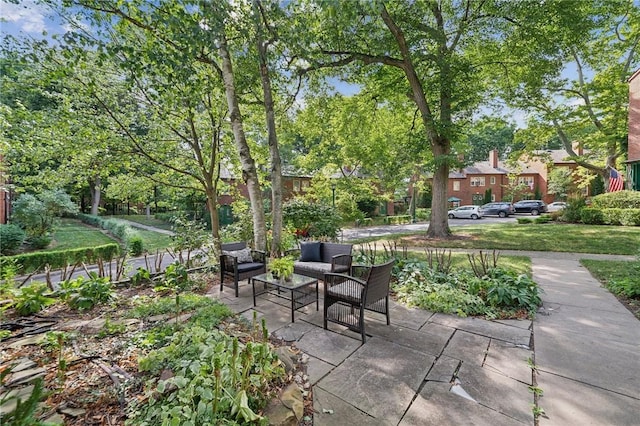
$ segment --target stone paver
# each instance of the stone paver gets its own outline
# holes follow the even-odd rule
[[[374,417],[396,424],[400,421],[406,409],[409,405],[434,361],[433,357],[374,337],[370,339],[331,373],[316,385]]]
[[[341,363],[361,346],[361,341],[339,334],[322,329],[317,329],[307,333],[297,342],[297,347],[310,355],[335,366]]]
[[[314,426],[358,425],[367,426],[390,426],[394,423],[387,422],[383,419],[375,418],[362,411],[319,387],[315,387],[313,396],[315,413],[314,416]]]
[[[478,335],[459,330],[457,330],[443,352],[447,356],[467,362],[477,366],[482,366],[488,350],[491,339],[488,337]]]

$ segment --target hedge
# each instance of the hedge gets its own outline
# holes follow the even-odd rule
[[[84,223],[109,231],[113,236],[122,241],[126,248],[129,250],[133,248],[141,254],[145,249],[139,246],[142,239],[139,233],[133,228],[123,221],[111,218],[109,219],[105,219],[97,216],[86,214],[78,214],[78,218]]]
[[[591,207],[603,209],[611,208],[616,209],[640,209],[640,192],[625,190],[624,191],[620,191],[602,194],[593,197],[591,201]]]
[[[586,224],[604,224],[611,225],[634,226],[640,226],[640,208],[599,208],[589,207],[581,209],[581,221]]]
[[[100,259],[106,261],[110,261],[121,254],[120,246],[115,243],[111,243],[105,245],[87,248],[82,248],[65,250],[29,253],[20,255],[0,257],[0,271],[2,271],[6,265],[16,265],[16,274],[24,274],[41,271],[47,264],[53,269],[59,269],[71,265],[83,263],[95,263]]]
[[[399,215],[395,216],[386,216],[384,219],[384,223],[387,224],[398,224],[411,223],[412,219],[413,218],[409,215]]]

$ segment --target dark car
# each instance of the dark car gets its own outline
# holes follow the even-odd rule
[[[522,200],[513,204],[516,213],[529,213],[532,215],[537,215],[547,212],[547,205],[543,201],[539,200]]]
[[[507,202],[492,202],[484,205],[482,207],[483,212],[485,216],[488,215],[490,216],[495,215],[503,218],[508,216],[514,214],[515,211],[512,204]]]

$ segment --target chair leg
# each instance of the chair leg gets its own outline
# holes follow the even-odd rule
[[[224,291],[223,290],[224,280],[224,271],[221,267],[220,282],[220,292]]]
[[[326,297],[325,296],[323,307],[323,327],[326,331],[328,328],[327,320],[328,306],[328,301]]]
[[[385,297],[385,309],[387,325],[390,325],[390,321],[389,306],[389,296]]]
[[[361,332],[361,336],[363,344],[366,343],[365,323],[364,322],[364,307],[362,304],[360,308],[359,327]]]

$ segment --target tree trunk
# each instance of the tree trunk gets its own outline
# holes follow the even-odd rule
[[[221,245],[219,234],[219,216],[217,206],[218,206],[217,199],[217,188],[214,186],[213,188],[209,187],[206,188],[207,205],[211,222],[212,234],[216,250],[219,254]]]
[[[247,186],[252,212],[254,239],[254,248],[261,250],[266,250],[266,226],[263,203],[263,199],[258,179],[255,163],[251,155],[244,132],[242,118],[236,93],[231,58],[228,49],[227,40],[223,30],[220,36],[220,43],[219,50],[222,60],[222,65],[221,69],[234,138],[241,162],[243,178]]]
[[[91,215],[97,216],[99,213],[99,208],[101,197],[101,178],[97,175],[94,180],[95,181],[90,182],[91,204]]]
[[[282,250],[281,239],[283,223],[282,196],[282,174],[275,119],[274,106],[271,83],[269,73],[267,57],[267,46],[263,36],[261,16],[259,10],[260,6],[258,0],[254,0],[253,4],[255,16],[257,33],[256,42],[259,55],[259,66],[262,85],[270,154],[271,168],[272,202],[272,240],[270,249],[272,257],[280,257]]]

